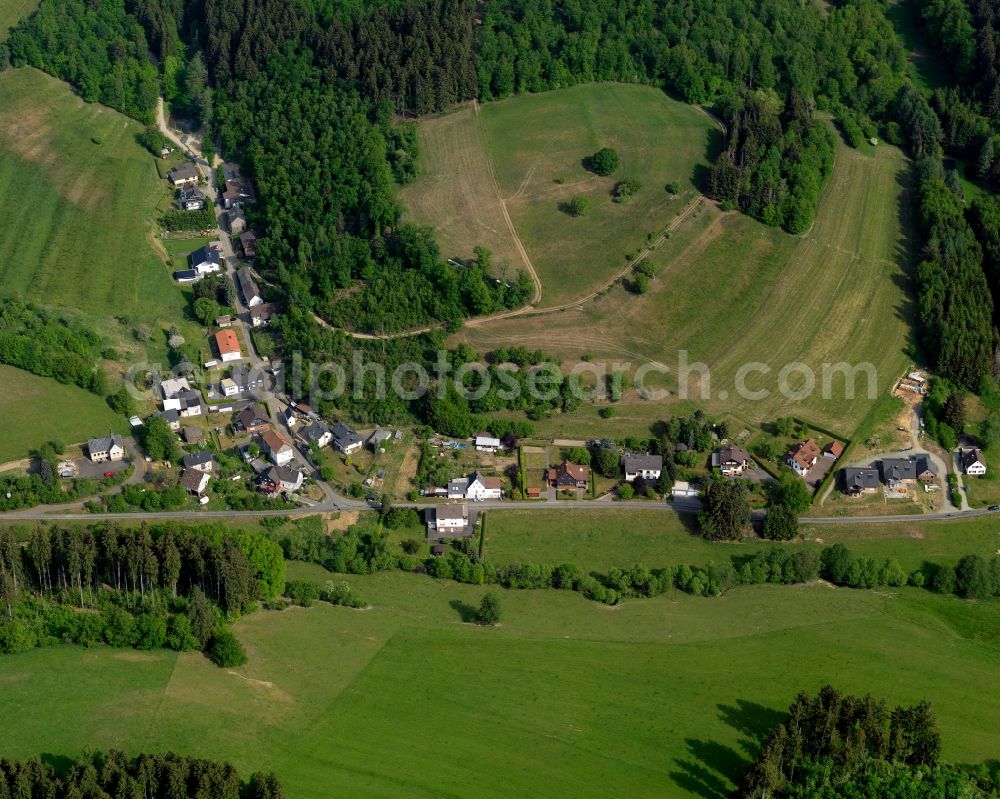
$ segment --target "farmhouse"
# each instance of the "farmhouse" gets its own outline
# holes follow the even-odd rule
[[[199,173],[193,164],[185,162],[169,170],[167,174],[167,178],[170,183],[176,187],[195,185],[199,179]]]
[[[987,464],[982,452],[977,448],[962,449],[960,455],[960,459],[964,473],[970,476],[980,476],[985,475],[987,468]]]
[[[243,267],[236,271],[237,281],[245,303],[250,309],[254,306],[262,304],[264,301],[248,267]]]
[[[333,443],[338,450],[345,455],[349,455],[361,449],[363,445],[362,440],[356,431],[341,422],[337,422],[331,430]]]
[[[267,413],[264,407],[258,404],[254,404],[249,407],[245,408],[239,412],[233,422],[233,427],[236,432],[250,434],[255,434],[263,431],[267,429],[269,425],[269,421]]]
[[[500,448],[501,444],[499,439],[491,436],[487,433],[477,433],[474,437],[475,449],[480,452],[494,453]]]
[[[242,357],[238,339],[234,331],[230,329],[225,329],[217,332],[214,337],[219,355],[223,362],[227,362],[237,360]]]
[[[290,462],[294,456],[294,450],[289,440],[281,432],[267,428],[263,433],[261,437],[264,447],[273,463],[279,466],[283,466]]]
[[[427,527],[427,540],[432,541],[453,538],[463,538],[472,536],[472,529],[466,505],[452,505],[448,506],[436,506],[425,510],[425,519]]]
[[[256,251],[257,235],[252,231],[245,231],[239,235],[239,240],[244,252],[245,257],[249,259],[256,257]]]
[[[654,481],[659,479],[662,471],[663,459],[661,455],[650,455],[624,455],[623,460],[623,467],[626,481],[631,482],[640,477],[647,481]]]
[[[877,470],[873,468],[847,468],[843,470],[844,482],[844,491],[848,496],[855,497],[865,494],[872,494],[876,492],[879,484],[879,475]]]
[[[734,446],[728,446],[712,454],[712,468],[719,468],[723,475],[729,477],[737,477],[750,467],[750,456],[746,449]]]
[[[316,421],[302,429],[300,434],[305,441],[309,444],[313,444],[321,448],[327,446],[333,438],[333,434],[328,426],[324,423],[320,421]]]
[[[559,466],[549,469],[548,480],[553,487],[565,489],[586,489],[589,483],[590,473],[589,467],[571,463],[566,459]]]
[[[219,251],[217,247],[211,246],[205,246],[189,254],[188,259],[190,268],[200,274],[204,274],[219,271],[221,267]]]
[[[214,468],[214,459],[212,453],[206,450],[203,450],[188,454],[183,457],[182,464],[185,469],[193,469],[211,474]]]
[[[786,455],[785,462],[798,474],[802,476],[806,475],[811,468],[816,464],[820,455],[820,449],[813,439],[808,439],[798,442]]]
[[[262,493],[270,495],[282,492],[294,492],[301,488],[304,478],[301,470],[280,466],[271,466],[262,473],[258,479],[257,488]]]
[[[119,462],[123,460],[125,453],[125,448],[123,439],[117,435],[113,434],[107,437],[91,439],[87,445],[88,455],[90,460],[95,463],[108,462]]]
[[[253,327],[261,327],[267,325],[275,315],[279,314],[281,310],[281,306],[275,303],[264,303],[251,307],[249,313],[250,319]]]
[[[184,469],[181,475],[180,484],[191,494],[197,496],[201,496],[206,489],[209,482],[209,474],[203,471],[195,469]]]
[[[199,210],[206,208],[206,200],[204,196],[194,188],[185,187],[180,189],[177,194],[177,203],[180,209],[188,211]]]
[[[447,489],[447,495],[449,499],[464,499],[474,501],[497,500],[502,499],[503,487],[503,479],[499,477],[485,477],[478,471],[466,478],[459,478],[450,482]]]

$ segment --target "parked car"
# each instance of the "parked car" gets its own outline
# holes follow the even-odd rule
[[[1000,505],[992,505],[988,507],[988,511],[993,512],[995,512],[1000,511]]]
[[[103,476],[106,478],[110,478],[115,476],[115,472],[113,471],[106,471]]]

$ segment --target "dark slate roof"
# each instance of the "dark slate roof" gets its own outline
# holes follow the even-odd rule
[[[91,439],[88,443],[88,450],[91,452],[104,452],[109,451],[114,444],[124,449],[124,442],[122,438],[115,434],[105,437]]]
[[[193,266],[203,263],[208,262],[219,265],[220,261],[219,251],[209,246],[205,246],[189,254],[189,263]]]
[[[325,423],[317,421],[304,428],[302,431],[302,436],[311,442],[317,442],[326,434],[331,431]]]
[[[878,484],[878,473],[875,469],[869,468],[845,468],[844,473],[845,487],[849,490],[853,488],[860,490],[877,488]]]
[[[209,463],[213,461],[213,454],[209,451],[204,450],[184,455],[182,462],[184,468],[188,468]]]
[[[260,296],[259,290],[250,272],[249,268],[243,266],[236,274],[240,289],[245,301],[249,302],[254,296]]]
[[[193,280],[199,278],[199,273],[193,269],[186,270],[178,270],[173,273],[173,278],[178,281],[185,280]]]
[[[647,454],[635,455],[628,454],[623,457],[623,467],[626,472],[635,472],[647,470],[662,470],[663,462],[662,456],[658,455],[649,455]]]
[[[172,409],[159,412],[157,415],[169,423],[174,423],[179,421],[180,417],[179,411]]]
[[[362,441],[357,432],[341,422],[337,422],[331,430],[334,440],[338,447],[344,448]]]
[[[919,455],[916,459],[916,473],[919,475],[925,472],[929,472],[936,477],[938,473],[937,469],[929,456],[925,455]]]
[[[915,480],[917,472],[916,467],[916,461],[913,457],[903,459],[884,459],[881,464],[883,480],[887,482],[901,480]]]

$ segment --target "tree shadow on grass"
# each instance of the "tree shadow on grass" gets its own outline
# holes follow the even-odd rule
[[[73,758],[63,755],[59,755],[51,753],[42,753],[39,758],[41,763],[52,768],[60,776],[66,776],[70,771],[76,762]]]
[[[752,702],[738,700],[735,705],[718,704],[721,720],[742,735],[744,739],[740,741],[740,745],[751,758],[756,758],[762,745],[771,729],[787,719],[786,713]]]
[[[478,609],[461,600],[456,599],[449,602],[450,607],[458,613],[463,623],[471,623],[475,622],[478,614]]]

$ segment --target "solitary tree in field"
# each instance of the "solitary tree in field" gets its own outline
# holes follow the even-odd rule
[[[495,626],[500,620],[500,605],[499,600],[495,593],[491,592],[487,592],[482,598],[476,619],[479,624],[486,626]]]
[[[568,203],[566,207],[572,216],[577,217],[584,215],[590,207],[590,201],[588,197],[581,195],[576,195]]]
[[[609,176],[617,170],[620,164],[620,158],[618,152],[612,148],[604,147],[589,158],[589,168],[598,175],[605,176]]]

